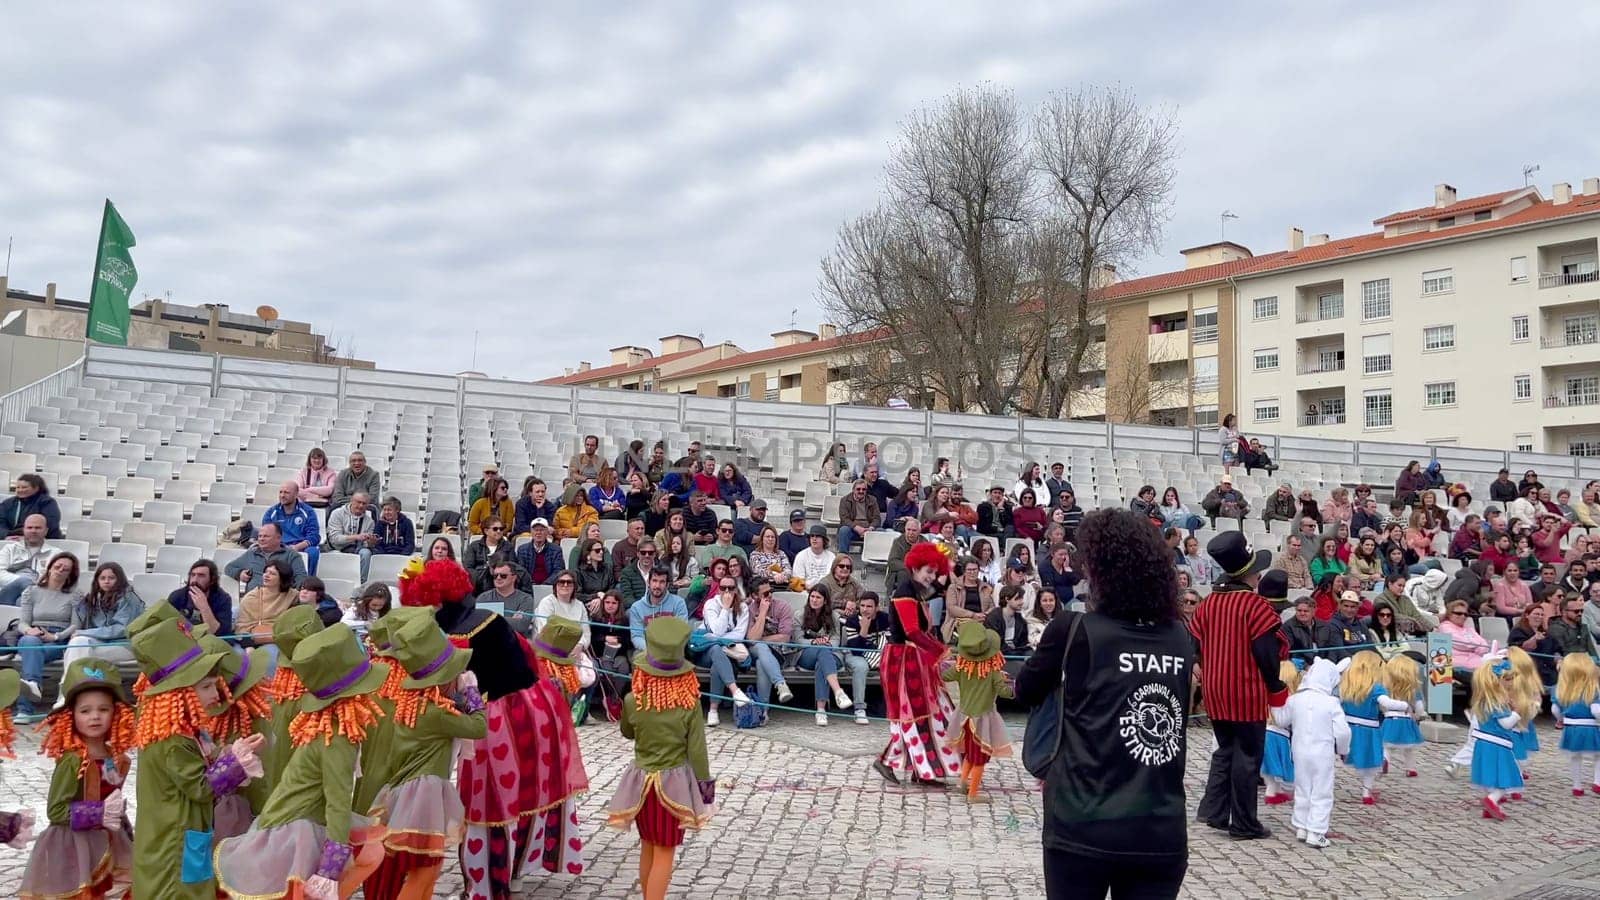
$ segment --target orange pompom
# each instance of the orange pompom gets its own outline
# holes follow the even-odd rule
[[[970,661],[963,657],[957,657],[954,664],[957,671],[972,678],[983,678],[992,673],[1004,669],[1005,659],[998,654],[988,659],[980,661]]]
[[[579,676],[574,665],[568,664],[558,664],[543,657],[537,657],[541,676],[557,682],[565,693],[570,696],[578,693],[582,688]]]
[[[327,746],[337,733],[358,745],[365,740],[369,730],[381,720],[383,713],[371,695],[361,694],[340,699],[319,711],[298,713],[292,721],[289,730],[292,746],[300,747],[320,737]]]
[[[235,739],[255,733],[255,721],[272,717],[271,702],[265,687],[258,684],[237,697],[233,697],[223,712],[211,718],[209,728],[212,735],[219,743],[230,743]],[[227,692],[226,685],[220,685],[220,691]]]
[[[133,741],[135,746],[141,749],[165,739],[180,735],[198,740],[197,734],[208,729],[210,720],[193,688],[183,688],[147,697],[140,701],[135,720]]]
[[[418,718],[423,710],[429,706],[435,706],[453,715],[460,715],[459,711],[446,695],[442,686],[435,686],[418,690],[401,690],[395,698],[394,723],[408,728],[415,727]],[[394,666],[397,670],[402,667]]]
[[[79,776],[86,771],[91,761],[89,750],[83,739],[75,730],[72,709],[62,708],[51,713],[41,725],[48,729],[40,752],[52,759],[59,760],[68,753],[76,753],[79,757]],[[113,758],[119,758],[136,747],[134,708],[118,701],[113,705],[112,722],[106,738],[107,749]]]
[[[11,709],[0,709],[0,758],[15,759],[14,746],[16,732]]]
[[[267,686],[267,690],[274,702],[279,704],[296,702],[305,694],[305,687],[293,670],[280,663],[271,681]]]
[[[680,709],[698,709],[700,697],[698,675],[692,670],[679,675],[663,678],[639,669],[633,673],[633,691],[638,709],[642,711]]]

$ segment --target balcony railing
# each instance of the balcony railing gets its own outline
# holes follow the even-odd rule
[[[1591,272],[1571,273],[1542,274],[1539,279],[1539,285],[1541,289],[1577,284],[1600,282],[1600,271],[1589,271]]]
[[[1302,324],[1306,323],[1337,320],[1344,318],[1344,308],[1342,304],[1335,309],[1327,310],[1325,315],[1323,310],[1313,309],[1306,311],[1297,311],[1296,322]]]
[[[1194,392],[1199,393],[1213,392],[1217,390],[1219,386],[1219,376],[1196,376],[1193,380],[1193,388]]]
[[[1346,416],[1342,413],[1336,414],[1307,414],[1302,417],[1302,424],[1306,426],[1333,425],[1344,424],[1346,420]]]
[[[1194,343],[1199,343],[1216,342],[1219,338],[1219,327],[1215,325],[1203,326],[1195,328],[1192,333]]]
[[[1342,359],[1336,360],[1319,360],[1303,361],[1297,365],[1297,374],[1315,374],[1344,371],[1346,362]]]
[[[1544,408],[1557,408],[1600,405],[1600,393],[1572,393],[1574,394],[1555,395],[1546,397],[1544,401]]]
[[[1559,334],[1541,339],[1541,347],[1547,349],[1600,344],[1600,332],[1585,332],[1574,334]]]

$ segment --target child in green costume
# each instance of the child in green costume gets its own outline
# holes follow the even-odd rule
[[[979,788],[986,765],[993,756],[1011,756],[1012,750],[1008,730],[996,707],[997,697],[1014,698],[1014,689],[1007,678],[1001,653],[1000,635],[976,621],[968,621],[958,629],[956,663],[941,675],[942,680],[956,683],[959,688],[959,704],[951,723],[956,747],[962,755],[961,782],[967,786],[969,803],[988,802],[979,796]]]

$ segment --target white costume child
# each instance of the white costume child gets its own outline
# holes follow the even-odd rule
[[[1297,838],[1316,848],[1328,847],[1327,833],[1333,806],[1336,757],[1350,752],[1351,733],[1338,693],[1341,671],[1348,666],[1348,659],[1338,666],[1320,657],[1306,671],[1297,690],[1282,707],[1274,710],[1274,721],[1291,731],[1291,750],[1295,772],[1293,820]]]

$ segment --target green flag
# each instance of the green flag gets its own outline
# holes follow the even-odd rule
[[[99,342],[127,346],[130,316],[129,298],[137,282],[138,274],[129,251],[136,244],[134,236],[109,199],[105,204],[87,322],[86,337]]]

